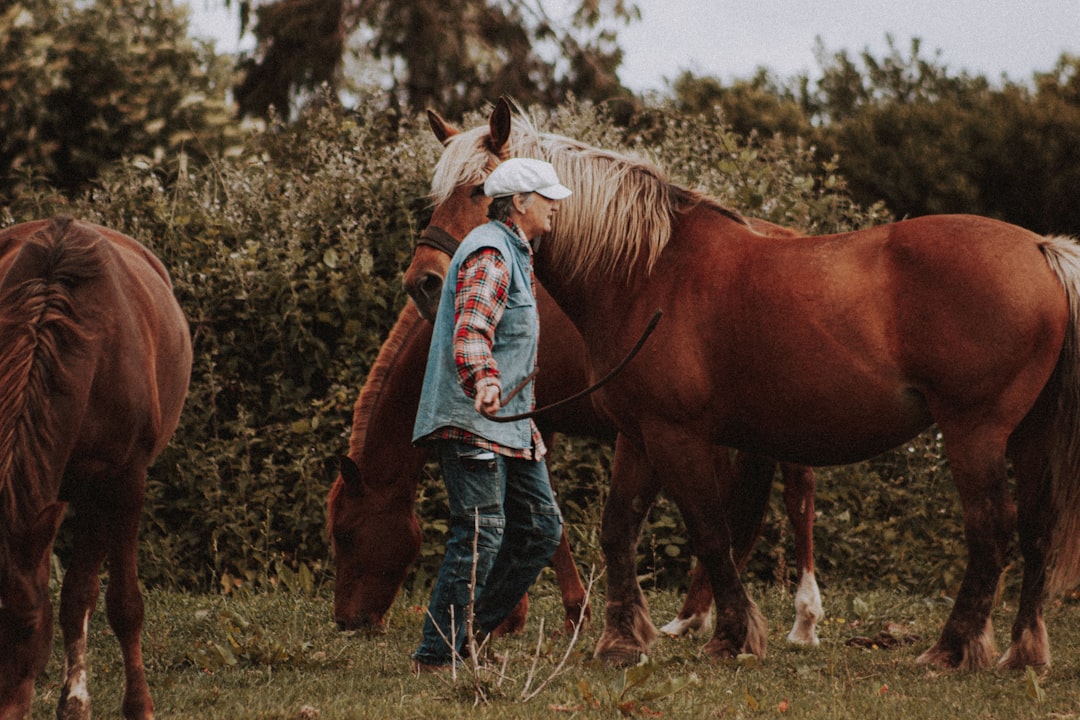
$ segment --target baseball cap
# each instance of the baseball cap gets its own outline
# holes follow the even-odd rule
[[[484,185],[485,194],[490,197],[497,197],[523,193],[535,192],[551,200],[561,200],[571,195],[572,191],[560,183],[554,168],[550,163],[541,160],[526,158],[510,158],[496,167],[488,177]]]

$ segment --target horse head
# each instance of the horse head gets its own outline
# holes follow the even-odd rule
[[[0,655],[0,720],[18,720],[29,714],[35,680],[45,667],[51,650],[53,633],[53,617],[48,585],[52,544],[66,507],[65,503],[52,503],[44,509],[22,538],[16,538],[9,548],[9,559],[0,570],[0,647],[3,651]]]
[[[437,310],[449,261],[458,243],[473,229],[487,222],[487,211],[490,201],[483,191],[484,180],[499,162],[506,159],[512,127],[512,112],[510,102],[501,97],[491,115],[487,126],[462,133],[431,109],[427,114],[432,131],[445,148],[444,158],[453,151],[469,151],[482,160],[480,165],[468,164],[469,172],[448,179],[437,167],[433,185],[434,209],[428,226],[420,235],[413,259],[403,278],[404,286],[424,318],[433,321]],[[454,167],[453,163],[439,162],[443,168]]]
[[[384,619],[420,550],[421,534],[417,518],[410,502],[408,509],[400,507],[398,498],[401,494],[388,485],[384,487],[363,479],[356,463],[347,456],[341,459],[341,473],[331,489],[328,512],[328,524],[336,568],[334,595],[334,618],[339,630],[364,630],[381,633],[384,629]]]

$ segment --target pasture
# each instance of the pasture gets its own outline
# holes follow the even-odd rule
[[[264,720],[383,718],[685,718],[924,719],[967,718],[1011,720],[1080,717],[1080,602],[1068,599],[1049,604],[1046,621],[1055,639],[1054,665],[1041,672],[944,672],[914,663],[918,654],[929,647],[949,610],[949,599],[876,591],[856,595],[826,584],[820,648],[795,649],[782,642],[790,621],[790,595],[776,588],[750,587],[770,623],[768,657],[718,663],[698,657],[703,638],[658,641],[648,667],[625,670],[602,669],[590,657],[600,630],[595,623],[573,646],[561,675],[551,676],[568,648],[567,638],[548,634],[562,627],[562,610],[550,572],[546,570],[535,590],[529,624],[520,636],[498,640],[493,650],[507,659],[501,678],[464,672],[455,681],[439,676],[412,676],[407,661],[418,639],[422,617],[415,606],[427,598],[400,596],[389,614],[387,634],[373,637],[335,630],[328,586],[310,594],[283,588],[276,592],[206,595],[148,591],[144,643],[148,678],[160,718]],[[116,717],[123,685],[119,652],[99,611],[90,625],[91,689],[97,717]],[[60,677],[60,654],[56,647],[34,698],[33,718],[53,718]],[[1007,591],[994,606],[997,645],[1005,647],[1014,600]],[[682,596],[666,590],[647,594],[656,618],[675,613]],[[887,624],[901,644],[892,648],[856,646],[858,639],[875,637]],[[542,619],[545,638],[538,638]]]

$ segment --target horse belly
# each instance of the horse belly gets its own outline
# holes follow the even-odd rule
[[[933,422],[924,397],[914,388],[892,388],[887,391],[871,383],[850,383],[834,387],[810,386],[794,382],[773,391],[768,389],[771,383],[759,384],[754,399],[744,396],[732,403],[721,415],[722,420],[715,435],[716,443],[764,453],[780,460],[815,466],[844,464],[869,458],[895,447],[913,437]]]

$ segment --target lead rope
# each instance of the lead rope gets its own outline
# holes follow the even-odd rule
[[[663,313],[662,309],[657,309],[653,315],[649,323],[635,345],[625,357],[601,379],[590,386],[570,396],[540,408],[524,413],[505,416],[501,416],[481,411],[482,416],[492,421],[503,423],[527,419],[552,410],[575,401],[596,391],[613,379],[618,373],[622,371],[641,349],[657,325]],[[538,367],[508,394],[502,405],[504,406],[528,384],[534,380],[538,372]]]

